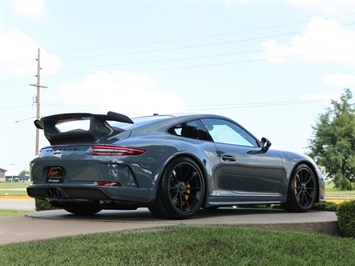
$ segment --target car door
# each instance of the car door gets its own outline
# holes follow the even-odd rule
[[[219,179],[219,187],[227,188],[237,194],[243,196],[264,195],[281,195],[282,191],[285,173],[284,172],[281,159],[275,151],[270,150],[263,152],[259,143],[254,136],[253,136],[239,125],[223,119],[201,119],[202,122],[209,132],[217,148],[217,153],[222,166],[223,174]]]

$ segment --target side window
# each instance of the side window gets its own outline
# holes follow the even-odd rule
[[[225,120],[217,119],[201,119],[202,122],[209,132],[214,142],[236,145],[254,147],[259,147],[257,140],[242,128],[235,124]]]
[[[199,120],[193,120],[195,121],[184,122],[186,123],[179,124],[169,129],[168,132],[171,134],[189,138],[196,139],[211,141],[211,137],[202,124]]]

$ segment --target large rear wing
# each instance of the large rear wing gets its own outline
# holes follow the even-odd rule
[[[113,121],[133,124],[133,121],[125,115],[113,112],[108,112],[107,115],[84,113],[72,113],[60,114],[44,117],[39,120],[35,120],[34,123],[37,128],[45,130],[44,131],[45,136],[52,145],[72,143],[73,142],[90,142],[95,141],[101,138],[109,136],[115,133],[119,133],[123,131],[113,127],[106,121]],[[88,128],[86,129],[74,128],[73,130],[65,131],[60,130],[59,127],[68,122],[76,122],[78,121],[84,121],[88,122]]]

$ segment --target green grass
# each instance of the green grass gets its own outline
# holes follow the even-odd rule
[[[246,229],[235,227],[201,226],[181,226],[176,227],[98,234],[86,235],[34,242],[30,243],[12,244],[0,246],[0,254],[2,265],[152,265],[278,265],[323,265],[353,265],[355,258],[355,240],[345,239],[322,235],[315,235],[300,233],[269,231],[257,229]]]
[[[26,214],[32,212],[28,210],[14,210],[0,209],[0,217],[11,216],[24,216]]]
[[[339,189],[334,187],[334,182],[330,181],[326,181],[326,192],[338,192],[336,193],[340,192],[345,193],[355,194],[355,190],[349,191],[350,190],[343,191],[339,190]]]
[[[0,183],[0,196],[27,196],[27,193],[25,189],[26,188],[32,183],[28,182],[14,183],[9,183],[7,182],[5,183]]]
[[[326,200],[334,199],[338,199],[340,200],[345,199],[343,200],[350,199],[355,199],[355,190],[349,191],[343,191],[339,190],[336,188],[334,188],[334,183],[330,181],[326,181]]]
[[[28,182],[13,183],[7,182],[3,182],[5,183],[0,183],[0,190],[3,189],[21,189],[26,188],[32,183]]]
[[[352,265],[355,258],[355,241],[350,239],[337,238],[324,235],[316,235],[292,232],[280,232],[255,229],[245,229],[236,227],[196,226],[179,226],[169,228],[132,231],[77,236],[27,243],[4,245],[0,246],[1,265],[301,265]],[[350,195],[355,197],[355,192],[339,191],[332,188],[332,184],[327,182],[327,192],[336,195]],[[0,189],[7,188],[26,188],[30,183],[1,183]],[[0,216],[8,216],[25,215],[29,211],[0,210]],[[21,192],[16,190],[15,194]]]
[[[0,190],[0,196],[28,196],[26,190],[22,191],[12,191],[4,190]]]

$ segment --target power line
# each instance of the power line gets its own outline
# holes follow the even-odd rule
[[[328,100],[298,100],[294,101],[278,101],[272,102],[238,103],[234,103],[206,104],[186,105],[186,107],[191,108],[200,108],[205,107],[209,109],[214,108],[218,108],[222,107],[229,108],[243,108],[262,107],[266,107],[278,105],[288,105],[301,104],[305,104],[322,103],[330,101]],[[75,107],[88,107],[101,108],[104,106],[98,105],[72,105],[64,104],[46,103],[48,104],[43,104],[43,106],[52,106]],[[124,106],[124,105],[119,107],[124,108],[132,108],[137,106],[132,105],[128,105]],[[106,106],[107,108],[116,107],[118,106]]]
[[[17,77],[15,77],[2,81],[2,84],[1,83],[2,87],[4,85],[3,83],[6,83],[5,86],[8,85],[20,82],[26,79],[33,77],[33,75],[28,75],[30,76],[25,76],[21,78]]]
[[[226,104],[216,105],[206,105],[206,108],[198,109],[194,109],[194,111],[198,111],[209,110],[213,109],[214,110],[233,109],[254,108],[264,107],[285,106],[296,105],[305,104],[326,103],[330,101],[328,100],[310,100],[308,101],[290,101],[280,102],[282,101],[277,102],[273,102],[255,103],[250,103],[230,105]]]
[[[271,49],[267,49],[269,50],[262,49],[258,49],[245,51],[226,53],[201,56],[197,56],[184,58],[177,58],[161,60],[143,61],[139,62],[119,63],[115,64],[95,65],[91,65],[67,67],[63,67],[63,69],[84,68],[101,67],[120,66],[137,65],[144,64],[161,63],[170,62],[183,61],[190,60],[203,59],[217,57],[229,56],[233,55],[237,55],[267,51],[277,50],[280,48],[275,48]],[[298,45],[292,47],[302,47],[315,45],[327,43],[328,44],[334,42],[347,40],[345,39],[338,39],[334,40],[325,42],[316,42],[308,44]]]
[[[191,45],[187,46],[175,47],[160,49],[144,50],[140,51],[126,52],[115,53],[105,54],[89,55],[81,56],[61,57],[64,59],[71,59],[84,58],[103,57],[121,55],[140,54],[170,51],[179,50],[189,49],[194,48],[198,48],[212,46],[222,45],[248,41],[277,37],[285,36],[300,33],[302,32],[298,31],[296,32],[292,32],[273,35],[243,39],[234,40],[230,41],[218,42],[205,44]]]
[[[296,105],[309,104],[327,103],[331,100],[319,99],[321,100],[307,100],[285,101],[263,102],[237,103],[226,103],[206,104],[202,104],[186,105],[186,107],[190,109],[190,111],[218,110],[229,109],[242,109],[263,107],[286,106]],[[62,104],[49,103],[45,104],[42,104],[42,106],[47,106],[78,107],[86,107],[97,108],[101,108],[104,106],[97,105],[74,105]],[[28,118],[20,119],[11,123],[5,124],[6,127],[18,125],[24,123],[28,124],[28,120],[34,119],[34,117],[30,117]],[[131,105],[121,106],[119,107],[123,109],[130,108],[134,108],[137,106]],[[105,106],[107,108],[115,108],[118,106]]]
[[[301,31],[294,31],[296,32],[279,33],[281,34],[270,35],[258,37],[247,38],[235,40],[220,42],[208,43],[193,45],[174,47],[159,49],[143,50],[139,51],[125,52],[114,53],[104,54],[89,55],[77,56],[73,56],[61,57],[64,59],[72,59],[85,58],[104,57],[122,55],[142,54],[151,53],[162,52],[189,49],[205,47],[213,46],[230,44],[244,42],[264,39],[278,37],[286,36],[295,34],[304,33]],[[344,24],[340,26],[350,25],[354,25],[354,23],[347,23],[349,24]]]
[[[4,124],[3,126],[6,127],[16,127],[20,125],[26,124],[32,121],[36,118],[34,117],[30,117],[32,118],[23,119],[19,120]],[[31,121],[29,121],[30,119]]]
[[[101,47],[82,49],[83,48],[78,49],[51,51],[48,52],[53,53],[57,53],[74,52],[81,51],[102,50],[120,48],[130,47],[143,46],[155,44],[159,44],[175,42],[185,41],[208,38],[218,37],[243,33],[248,32],[257,31],[275,28],[284,27],[301,24],[307,23],[310,21],[301,21],[297,22],[294,22],[276,25],[262,27],[231,32],[211,34],[209,35],[204,35],[189,37],[180,38],[176,39],[164,40],[151,42],[147,42],[131,44],[113,46],[105,47]],[[353,16],[355,13],[346,13],[348,14],[343,14],[335,16],[326,17],[323,19],[331,19],[344,17],[349,16]],[[350,25],[354,23],[349,24],[344,24],[345,25]]]
[[[135,70],[129,70],[132,72],[137,72],[135,73],[144,72],[164,71],[175,70],[186,69],[199,68],[208,67],[212,67],[237,64],[255,62],[266,61],[272,59],[281,59],[297,57],[318,54],[333,52],[345,50],[352,50],[355,48],[353,47],[345,47],[347,48],[343,48],[323,51],[306,53],[301,53],[292,55],[284,56],[273,57],[257,59],[250,59],[230,62],[214,63],[197,65],[185,66],[178,67],[158,68],[153,69]],[[48,76],[81,76],[90,75],[90,73],[83,73],[79,74],[65,74],[49,75],[45,75]]]
[[[258,37],[254,38],[242,39],[232,41],[215,43],[195,45],[179,47],[174,47],[163,49],[159,49],[140,51],[124,53],[120,53],[99,55],[94,55],[88,57],[96,57],[119,55],[141,53],[159,52],[179,49],[196,48],[204,46],[221,45],[229,43],[240,42],[259,39],[265,38],[269,38],[279,36],[284,36],[297,33],[300,33],[300,31],[296,32],[288,33]],[[260,48],[259,50],[255,50],[239,52],[213,55],[208,55],[196,57],[180,58],[171,59],[165,60],[156,60],[143,62],[125,63],[105,65],[101,65],[64,67],[64,69],[74,68],[101,67],[109,66],[132,65],[169,62],[188,60],[200,59],[216,57],[222,57],[224,56],[242,54],[256,52],[261,52]],[[254,31],[268,28],[272,28],[285,26],[290,25],[295,25],[306,22],[298,22],[283,24],[282,25],[270,26],[246,30],[238,31],[234,32],[200,36],[195,37],[178,39],[166,41],[161,42],[171,42],[175,41],[203,38],[212,37],[222,35],[226,35],[238,33],[243,32]],[[3,82],[12,83],[20,82],[30,76],[19,79],[12,81],[12,79],[3,81]],[[201,65],[197,66],[192,66],[171,68],[165,70],[174,69],[191,68],[198,67],[202,67],[205,65]],[[352,15],[354,13],[345,14],[331,17],[327,18],[337,18]],[[63,57],[66,58],[84,58],[89,56],[82,56],[80,57]],[[347,23],[340,26],[350,25],[354,25],[354,23]],[[157,71],[155,70],[151,70],[144,70],[141,72]],[[219,65],[230,64],[229,62],[217,64]],[[134,46],[138,46],[143,44],[143,43],[131,45]],[[246,62],[252,62],[249,60],[247,61],[241,61],[241,63]],[[87,75],[85,74],[73,74],[76,75]],[[10,85],[2,83],[2,85]],[[153,42],[158,44],[159,42]],[[311,44],[308,45],[317,44],[315,43]],[[115,47],[121,47],[120,45]],[[231,62],[233,63],[237,63],[239,62]]]
[[[4,107],[0,107],[0,109],[4,110],[7,109],[15,109],[27,107],[30,107],[32,105],[20,105],[18,106],[12,106]]]

